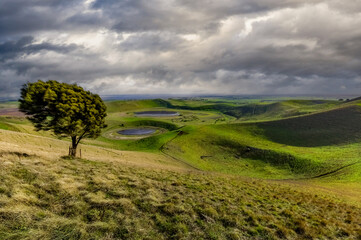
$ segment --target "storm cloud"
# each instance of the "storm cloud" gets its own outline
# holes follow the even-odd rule
[[[100,94],[147,94],[151,93],[200,94],[359,94],[361,87],[361,1],[289,0],[227,0],[223,1],[207,0],[192,1],[188,0],[50,0],[1,0],[0,8],[0,97],[16,97],[22,84],[40,79],[53,79],[64,82],[75,83]]]

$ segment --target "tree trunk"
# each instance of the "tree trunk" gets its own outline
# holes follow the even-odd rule
[[[71,137],[72,141],[72,145],[69,151],[69,156],[74,157],[76,157],[77,147],[78,143],[77,142],[76,136],[72,136],[74,137]]]

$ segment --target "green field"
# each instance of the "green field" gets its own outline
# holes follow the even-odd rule
[[[0,109],[5,113],[0,116],[0,134],[1,138],[0,157],[1,170],[0,179],[0,239],[361,239],[361,100],[347,101],[318,98],[262,98],[209,97],[105,102],[108,110],[107,125],[98,139],[86,139],[82,145],[82,159],[65,159],[69,139],[58,139],[49,132],[36,132],[24,117],[5,114],[10,109],[16,109],[17,103],[0,103]],[[155,130],[155,134],[133,137],[118,135],[118,130],[149,126]],[[177,111],[179,116],[157,117],[138,117],[135,113],[140,111]]]

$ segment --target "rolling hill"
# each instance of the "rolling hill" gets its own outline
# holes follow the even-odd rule
[[[213,174],[196,171],[169,158],[151,154],[118,151],[90,146],[82,146],[86,154],[85,159],[69,159],[61,156],[68,142],[26,134],[0,130],[1,137],[0,168],[0,239],[245,239],[268,239],[343,238],[356,239],[361,236],[359,206],[309,187],[307,191],[292,184],[259,180],[241,177]]]
[[[311,178],[326,175],[345,168],[349,171],[353,181],[361,181],[361,175],[359,171],[361,141],[361,134],[359,126],[361,118],[359,105],[346,105],[337,108],[307,115],[278,120],[250,123],[232,123],[202,126],[191,126],[183,128],[181,134],[164,146],[164,151],[175,157],[188,162],[197,168],[209,171],[215,171],[256,177],[276,179],[301,178]],[[336,178],[347,178],[347,174]]]
[[[81,146],[82,158],[73,159],[66,157],[69,141],[57,139],[49,133],[35,132],[24,118],[17,116],[1,116],[0,122],[0,239],[361,239],[361,233],[361,133],[358,126],[361,116],[360,101],[344,102],[321,100],[286,100],[271,102],[248,102],[201,100],[157,100],[117,101],[107,102],[108,112],[107,127],[97,140],[85,140]],[[157,134],[138,139],[120,139],[108,137],[110,133],[123,129],[147,126],[162,129]],[[134,111],[175,109],[181,115],[172,117],[136,117]]]
[[[272,141],[293,146],[304,146],[309,147],[334,145],[352,143],[361,141],[361,130],[360,126],[361,120],[361,107],[357,105],[353,105],[324,112],[303,116],[301,117],[269,122],[259,123],[256,125],[264,130],[266,137]]]

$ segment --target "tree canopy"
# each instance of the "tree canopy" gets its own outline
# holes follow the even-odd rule
[[[99,95],[86,91],[82,87],[72,84],[60,83],[54,80],[44,81],[38,80],[37,82],[24,84],[21,90],[21,96],[19,100],[20,103],[19,110],[25,113],[27,117],[34,125],[37,130],[53,131],[56,135],[64,137],[69,135],[72,140],[72,149],[75,151],[70,154],[75,156],[77,145],[84,138],[95,138],[100,135],[101,129],[105,127],[106,107]]]

